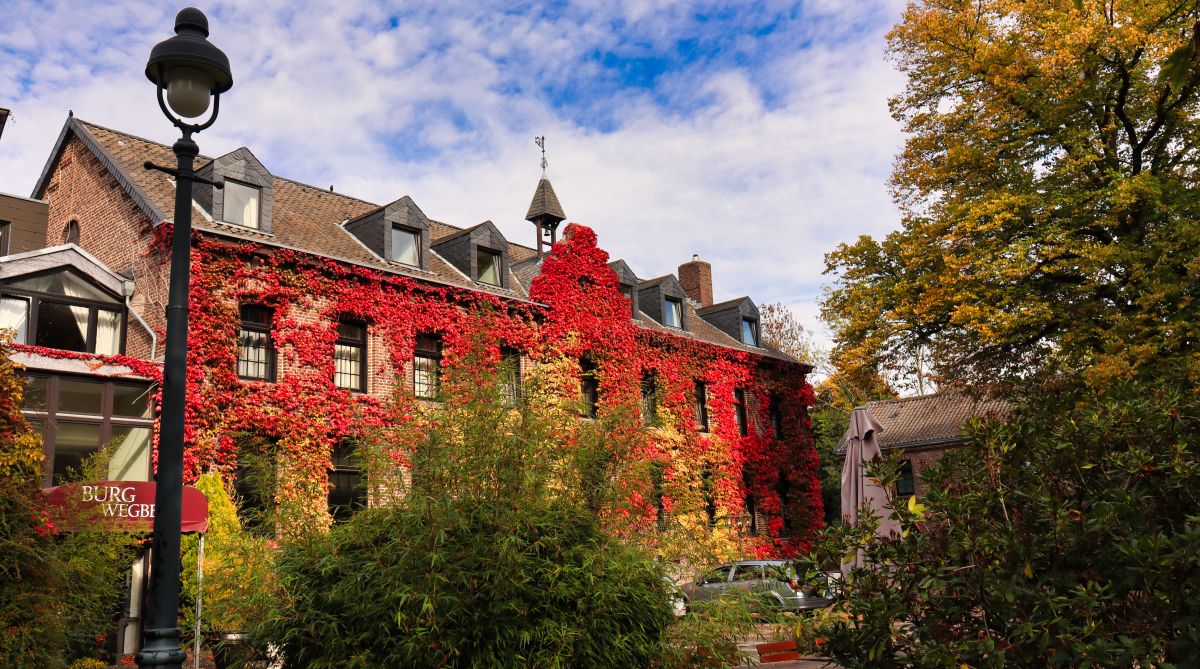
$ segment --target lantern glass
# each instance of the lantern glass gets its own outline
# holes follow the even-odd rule
[[[167,102],[171,109],[181,116],[187,118],[199,117],[207,111],[213,86],[213,81],[210,75],[202,70],[190,67],[173,67],[167,74]]]

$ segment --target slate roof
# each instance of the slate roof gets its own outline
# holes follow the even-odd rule
[[[224,237],[257,242],[265,245],[292,249],[388,273],[403,275],[426,281],[462,287],[520,300],[528,300],[528,288],[542,266],[534,248],[510,242],[508,248],[510,279],[507,288],[478,283],[465,276],[430,248],[429,270],[384,261],[344,228],[343,223],[385,206],[272,175],[272,224],[270,233],[214,220],[199,204],[193,204],[193,226],[197,229]],[[34,190],[34,197],[40,197],[71,133],[88,147],[153,223],[170,220],[174,205],[175,186],[167,174],[142,168],[145,161],[172,167],[176,162],[171,147],[69,116]],[[641,327],[787,361],[795,361],[776,349],[748,347],[698,317],[693,306],[685,301],[689,331],[666,328],[641,312],[636,320]],[[562,216],[562,209],[547,178],[540,181],[529,214],[546,213]],[[469,230],[431,219],[429,228],[431,245]],[[212,161],[212,157],[198,156],[194,163],[197,171]],[[674,277],[670,274],[639,284],[642,288]]]
[[[881,450],[951,443],[962,440],[963,425],[972,417],[1007,417],[1010,406],[1005,400],[990,398],[975,398],[959,392],[946,392],[925,396],[868,402],[864,407],[883,428],[876,438]],[[836,450],[844,453],[845,437]]]
[[[696,311],[702,315],[723,310],[740,305],[744,301],[751,298],[747,296],[743,296],[735,299],[728,300],[703,307],[702,307]]]
[[[565,220],[566,218],[555,192],[548,178],[542,177],[539,182],[527,213],[526,220],[531,221],[543,216],[549,216],[560,221]]]

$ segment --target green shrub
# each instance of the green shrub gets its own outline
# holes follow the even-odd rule
[[[328,667],[444,666],[453,667],[643,667],[655,653],[669,610],[659,571],[639,553],[602,534],[593,516],[572,505],[515,505],[491,500],[467,499],[433,509],[417,504],[361,512],[348,523],[284,548],[275,559],[283,597],[265,618],[250,623],[256,637],[281,643],[287,666]]]
[[[1200,399],[1192,385],[1160,377],[1151,383],[1128,382],[1096,390],[1073,382],[1027,389],[1031,401],[1017,408],[1009,421],[974,424],[969,445],[945,459],[929,479],[931,492],[921,505],[898,504],[895,513],[907,533],[901,540],[870,539],[866,546],[867,568],[853,571],[846,580],[846,618],[831,621],[827,646],[837,660],[850,667],[1068,667],[1191,667],[1200,655],[1200,427]],[[831,528],[813,562],[836,561],[860,540],[847,528]]]

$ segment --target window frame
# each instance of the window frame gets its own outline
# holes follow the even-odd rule
[[[759,319],[751,317],[742,316],[741,321],[741,343],[750,346],[756,347],[761,347],[761,337],[759,325]],[[750,329],[749,333],[753,341],[746,341],[747,329],[748,325]]]
[[[12,225],[11,221],[5,220],[0,220],[0,256],[6,256],[10,254],[12,230]]]
[[[707,384],[702,381],[695,381],[695,395],[694,400],[697,425],[700,432],[707,433],[710,431],[710,420],[708,407],[707,388]]]
[[[503,287],[503,265],[501,252],[481,245],[475,245],[474,249],[475,257],[475,275],[474,280],[479,283],[497,287]],[[495,269],[496,275],[496,282],[485,281],[482,277],[482,268],[479,262],[482,255],[487,255],[492,257],[492,264]]]
[[[368,324],[364,321],[352,318],[342,317],[337,320],[337,339],[334,345],[334,385],[339,388],[361,393],[367,392],[368,350]],[[343,385],[338,379],[345,374],[338,370],[338,347],[357,350],[359,358],[359,367],[354,383],[350,385]],[[355,340],[345,336],[341,331],[342,325],[359,328],[361,332],[361,340]]]
[[[274,318],[274,308],[257,304],[240,304],[239,309],[240,325],[238,337],[238,347],[237,370],[238,378],[245,381],[255,381],[269,383],[275,382],[277,377],[277,354],[271,330]],[[243,342],[243,333],[265,334],[265,342],[266,360],[262,363],[251,363],[265,365],[266,369],[264,376],[251,376],[243,375],[243,354],[246,348]],[[261,309],[266,313],[265,324],[246,320],[246,309]]]
[[[359,510],[369,505],[369,496],[362,469],[355,460],[357,447],[352,441],[341,441],[332,446],[330,454],[330,465],[327,471],[329,486],[327,497],[327,510],[335,523],[345,522]],[[347,496],[349,501],[345,504],[334,505],[335,491],[339,490],[334,478],[340,475],[345,476],[356,477],[356,484],[350,487]]]
[[[641,392],[641,396],[640,411],[643,425],[646,427],[658,427],[657,402],[657,386],[656,379],[653,373],[648,373],[643,375],[640,388]]]
[[[734,397],[734,403],[735,422],[741,437],[745,437],[749,435],[749,418],[747,408],[747,395],[745,389],[739,388],[733,389]]]
[[[84,336],[84,351],[74,351],[96,355],[120,355],[126,352],[128,311],[123,300],[89,279],[70,269],[57,267],[46,271],[12,277],[10,281],[20,281],[52,274],[67,273],[91,286],[101,293],[112,298],[111,302],[91,298],[73,297],[63,294],[13,287],[9,284],[0,285],[0,298],[22,299],[27,302],[25,333],[23,344],[63,350],[69,350],[37,343],[41,302],[48,302],[61,305],[83,307],[89,309],[87,330]],[[96,353],[97,336],[99,327],[99,314],[101,310],[118,314],[120,320],[116,353]]]
[[[70,219],[64,229],[64,243],[79,245],[81,236],[81,226],[77,219]]]
[[[778,393],[772,393],[769,398],[770,407],[769,412],[769,416],[772,428],[773,438],[776,440],[783,440],[785,435],[782,408],[781,404],[782,400]]]
[[[599,394],[599,384],[596,375],[597,368],[594,362],[587,358],[580,358],[580,381],[581,403],[580,415],[584,418],[594,419],[598,417]]]
[[[521,355],[518,350],[508,347],[500,347],[501,358],[500,363],[500,398],[503,406],[514,407],[519,404],[522,396],[521,373]]]
[[[397,263],[409,267],[419,268],[422,267],[423,254],[422,243],[422,231],[398,224],[392,224],[389,233],[390,237],[388,241],[389,247],[389,262]],[[397,257],[395,240],[397,232],[402,232],[410,235],[414,238],[416,261],[415,263],[409,263]]]
[[[441,336],[437,334],[420,334],[415,338],[412,365],[412,385],[414,396],[419,399],[431,401],[437,401],[440,397],[441,366],[443,343]],[[432,380],[429,384],[418,380],[418,373],[420,372],[418,360],[425,360],[429,362]],[[423,339],[427,345],[423,349]]]
[[[53,486],[54,464],[59,427],[61,423],[96,425],[100,427],[97,450],[111,441],[114,427],[145,428],[153,440],[155,417],[154,406],[150,400],[155,388],[154,382],[58,373],[33,372],[20,374],[27,387],[33,378],[45,379],[45,405],[41,408],[20,407],[22,414],[29,421],[40,425],[39,432],[42,436],[45,458],[43,463],[42,482],[43,486]],[[99,413],[61,411],[60,391],[63,379],[96,383],[101,386],[101,403]],[[150,415],[138,417],[113,414],[116,387],[135,388],[147,395],[146,406]],[[148,467],[144,479],[128,479],[149,481],[153,480],[152,455],[148,460]]]
[[[904,459],[899,461],[898,477],[895,486],[895,490],[897,498],[904,497],[911,497],[916,495],[916,483],[915,472],[910,459]]]
[[[677,329],[684,329],[683,321],[684,317],[683,300],[676,297],[663,295],[662,312],[663,317],[662,323],[665,327],[669,327]],[[678,317],[676,323],[669,323],[667,317],[669,312]],[[675,309],[675,312],[669,309],[672,305]]]
[[[221,222],[229,225],[233,225],[244,228],[262,231],[263,209],[264,201],[263,192],[263,188],[243,181],[226,177],[223,179],[222,212],[222,218]],[[243,187],[255,191],[257,198],[256,214],[257,218],[253,225],[248,225],[244,222],[239,223],[229,220],[228,216],[229,212],[227,196],[230,191],[228,190],[230,183],[237,187]]]

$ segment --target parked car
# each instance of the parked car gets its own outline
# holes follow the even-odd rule
[[[816,583],[802,584],[790,562],[783,560],[745,560],[720,565],[709,570],[694,582],[685,585],[683,589],[689,603],[709,599],[733,592],[758,592],[763,594],[771,605],[785,611],[803,611],[828,607],[833,601],[827,580],[823,579]]]

